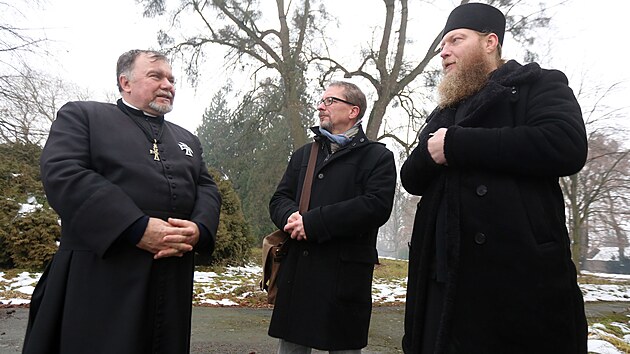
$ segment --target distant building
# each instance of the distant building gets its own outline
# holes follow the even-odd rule
[[[581,269],[592,272],[601,273],[624,274],[630,274],[630,247],[625,247],[620,255],[620,247],[595,247],[590,250],[585,261],[583,263]]]

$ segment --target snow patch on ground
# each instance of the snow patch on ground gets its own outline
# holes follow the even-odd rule
[[[224,306],[240,306],[232,299],[245,299],[260,292],[259,283],[262,272],[262,268],[256,264],[240,267],[226,267],[222,273],[195,271],[194,276],[194,292],[193,303],[199,305]],[[580,284],[585,302],[605,301],[620,302],[630,302],[630,286],[621,282],[630,279],[630,275],[607,274],[583,272],[594,277],[608,278],[613,284]],[[5,272],[0,272],[0,304],[9,305],[19,305],[28,304],[36,283],[41,278],[41,273],[22,272],[12,277],[7,276]],[[609,324],[624,333],[622,338],[616,337],[607,330],[605,325],[598,323],[592,324],[589,329],[588,352],[602,354],[622,354],[610,341],[621,340],[630,344],[630,321],[626,323],[616,322]],[[405,302],[407,278],[386,281],[375,277],[373,284],[372,299],[375,305],[393,303],[401,304]],[[619,280],[620,284],[614,284],[615,279]]]

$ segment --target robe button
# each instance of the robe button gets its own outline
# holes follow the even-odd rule
[[[479,196],[484,196],[486,195],[488,190],[487,186],[483,185],[479,185],[476,189],[476,194]]]
[[[474,239],[475,243],[479,245],[482,245],[486,243],[486,235],[483,233],[479,232],[475,234]]]
[[[320,180],[324,178],[324,174],[322,173],[321,173],[317,176],[319,180],[320,178]]]
[[[308,256],[309,253],[308,250],[304,250],[303,252],[303,256]]]

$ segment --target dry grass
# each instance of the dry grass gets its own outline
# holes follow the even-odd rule
[[[399,260],[385,259],[380,259],[378,264],[375,266],[374,279],[392,280],[396,280],[403,279],[407,276],[408,268],[408,262]]]
[[[624,324],[628,327],[629,321],[628,312],[620,313],[612,312],[603,317],[593,318],[588,318],[589,325],[592,325],[596,323],[599,325],[603,325],[605,328],[598,327],[597,337],[610,343],[623,353],[630,353],[630,343],[625,342],[622,338],[626,335],[617,324]]]
[[[606,284],[616,284],[614,285],[625,284],[630,285],[630,279],[624,279],[612,278],[600,277],[589,275],[579,275],[578,278],[578,283],[583,284],[593,284],[597,285]]]

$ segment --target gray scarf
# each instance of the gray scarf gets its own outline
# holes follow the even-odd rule
[[[341,134],[333,134],[328,131],[324,128],[320,127],[319,131],[330,141],[331,150],[333,153],[350,143],[359,130],[361,119],[356,124],[345,132]]]

